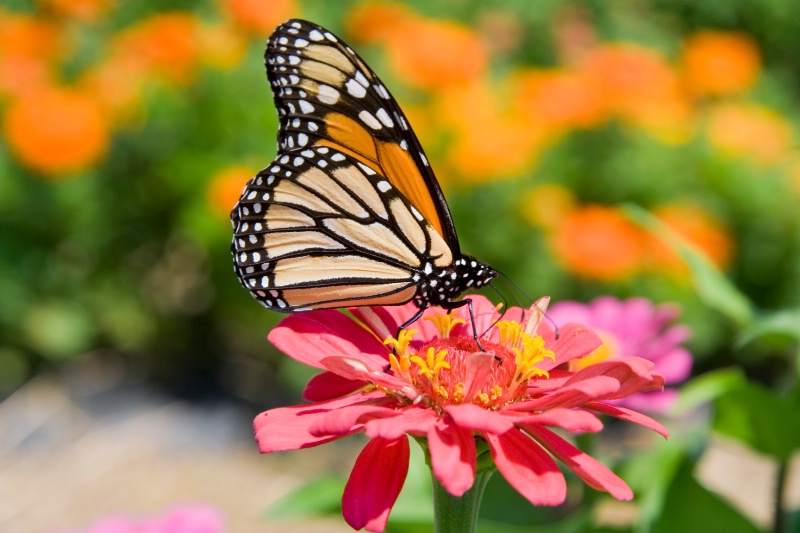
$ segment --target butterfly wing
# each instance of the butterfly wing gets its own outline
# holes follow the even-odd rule
[[[442,237],[411,203],[383,176],[351,154],[322,144],[290,153],[279,154],[273,163],[249,182],[232,214],[234,229],[233,250],[236,270],[243,284],[266,307],[283,311],[291,311],[348,306],[402,304],[414,298],[421,275],[448,267],[454,262],[452,252]]]
[[[269,39],[265,56],[267,74],[273,89],[275,104],[280,115],[279,150],[284,153],[296,152],[312,146],[326,146],[351,156],[384,177],[414,206],[446,242],[455,257],[460,257],[460,251],[453,221],[442,192],[419,142],[398,104],[377,76],[351,48],[321,26],[302,20],[290,20],[278,27]]]

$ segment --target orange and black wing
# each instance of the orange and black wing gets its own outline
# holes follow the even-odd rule
[[[422,215],[446,242],[455,257],[461,256],[454,224],[443,194],[419,142],[398,104],[377,76],[352,49],[323,27],[303,20],[290,20],[278,27],[269,39],[265,56],[266,67],[280,118],[278,148],[281,153],[294,153],[313,146],[327,146],[354,158],[386,178]]]

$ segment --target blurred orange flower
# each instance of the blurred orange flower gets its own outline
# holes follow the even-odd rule
[[[733,32],[722,32],[706,30],[698,32],[688,38],[685,42],[681,60],[683,80],[687,88],[693,93],[699,95],[729,95],[743,92],[749,89],[757,79],[761,66],[761,58],[756,44],[751,37],[745,34]]]
[[[62,88],[49,88],[28,93],[13,101],[6,111],[3,122],[3,132],[11,150],[20,161],[31,168],[48,175],[58,175],[83,170],[95,163],[106,151],[109,141],[109,127],[100,107],[93,98],[74,89]]]
[[[215,174],[211,179],[207,192],[207,199],[212,211],[226,218],[230,216],[230,213],[236,203],[239,199],[245,184],[256,174],[252,168],[242,165],[234,165],[222,169]]]
[[[737,157],[746,156],[761,164],[767,165],[775,163],[789,152],[793,142],[793,133],[790,124],[779,114],[763,106],[755,104],[746,104],[726,103],[718,106],[710,111],[706,127],[706,134],[711,144],[725,154]]]
[[[608,111],[634,124],[641,126],[663,140],[671,142],[680,142],[688,138],[691,107],[682,93],[677,75],[663,56],[654,50],[631,44],[606,44],[587,52],[578,66],[580,76],[585,76],[589,87],[595,90]]]
[[[587,78],[568,71],[556,70],[547,71],[530,69],[519,72],[513,76],[510,82],[517,92],[518,105],[526,114],[532,125],[557,131],[579,128],[589,128],[599,125],[607,118],[603,102],[599,97],[597,90],[589,84]]]
[[[110,10],[113,4],[113,0],[38,0],[38,3],[43,10],[52,12],[56,14],[85,22],[92,22],[96,21]]]
[[[19,95],[51,83],[54,76],[54,62],[64,53],[65,47],[60,28],[52,22],[26,15],[13,14],[0,9],[0,82],[0,95]]]
[[[524,194],[520,207],[521,214],[532,225],[546,229],[554,229],[575,209],[575,197],[570,189],[558,184],[545,183],[534,187]]]
[[[721,269],[729,266],[733,253],[733,243],[730,236],[720,221],[698,206],[690,203],[673,203],[654,210],[654,214],[667,226],[703,254],[714,264]],[[685,274],[685,268],[679,255],[666,244],[658,239],[653,245],[653,262],[657,268],[672,273]]]
[[[204,25],[200,28],[199,37],[199,46],[201,59],[207,64],[220,69],[231,69],[240,63],[246,53],[248,44],[245,38],[233,26],[226,24],[216,24],[214,25]]]
[[[415,16],[409,7],[397,3],[374,1],[369,1],[357,5],[346,14],[344,22],[348,34],[358,41],[371,44],[385,42],[400,25]]]
[[[154,15],[124,30],[115,36],[111,44],[111,55],[113,63],[124,63],[130,65],[132,70],[137,70],[168,82],[181,85],[189,83],[195,78],[198,56],[198,33],[199,21],[189,12],[173,12]]]
[[[551,236],[551,244],[557,259],[565,270],[578,276],[607,282],[620,281],[638,272],[642,266],[646,251],[646,237],[641,229],[630,221],[615,208],[596,205],[591,205],[573,210],[557,227]]]
[[[447,161],[454,174],[473,183],[490,179],[518,175],[528,169],[539,153],[543,142],[543,131],[515,109],[506,105],[507,101],[499,86],[490,86],[484,83],[471,84],[437,91],[433,109],[438,124],[444,127],[449,138]]]
[[[249,33],[260,36],[268,36],[280,24],[290,18],[299,14],[299,7],[296,0],[219,0],[221,8],[232,20],[236,26]]]

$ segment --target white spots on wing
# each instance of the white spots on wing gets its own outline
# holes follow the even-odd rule
[[[300,57],[295,55],[290,55],[288,58],[289,64],[294,65],[298,65],[301,61]]]
[[[291,125],[292,125],[293,128],[299,128],[301,124],[301,122],[299,118],[294,118]]]
[[[340,93],[334,88],[328,85],[320,84],[318,87],[318,98],[322,103],[331,105],[336,103],[340,97]]]
[[[302,27],[300,22],[294,21],[296,22],[292,22],[291,26],[294,28],[300,29]]]
[[[290,158],[288,155],[283,155],[279,161],[280,163],[284,165],[287,164]]]
[[[365,87],[360,84],[354,79],[349,79],[345,85],[348,93],[353,96],[357,98],[362,98],[366,95],[366,91]]]
[[[383,123],[386,127],[391,128],[395,125],[391,118],[388,114],[385,109],[381,108],[376,113],[377,118]]]
[[[318,130],[318,126],[315,122],[309,121],[308,126],[309,131],[313,132],[317,132]]]
[[[300,100],[299,99],[298,104],[302,112],[306,114],[310,114],[310,113],[314,112],[315,108],[308,102],[304,100]]]
[[[379,181],[376,185],[379,190],[383,193],[385,193],[392,189],[391,185],[388,181],[382,180],[383,181]]]
[[[323,160],[319,160],[317,164],[320,168],[324,168],[327,167],[328,163],[327,161]]]
[[[299,48],[302,48],[308,45],[309,43],[310,42],[305,39],[301,38],[299,38],[295,40],[295,46]]]
[[[316,41],[316,42],[320,41],[324,39],[324,37],[318,30],[314,29],[308,35],[308,36],[312,41]]]
[[[336,36],[335,36],[329,32],[325,32],[324,36],[329,40],[333,42],[337,42],[337,40]]]
[[[380,84],[374,84],[374,86],[373,86],[378,94],[384,99],[390,99],[390,96],[388,92],[384,86]]]
[[[253,200],[257,195],[257,191],[254,190],[250,192],[250,193],[247,197],[248,200]]]
[[[298,167],[302,165],[304,161],[302,157],[295,157],[293,161],[293,166]]]
[[[339,153],[337,152],[331,156],[331,160],[338,162],[344,161],[347,158],[343,155],[345,154]]]
[[[357,81],[365,88],[369,86],[369,82],[361,71],[356,71],[355,77],[356,81]]]
[[[309,138],[308,137],[305,133],[299,133],[297,136],[297,142],[298,146],[305,146],[308,142]]]
[[[278,40],[278,44],[279,43],[284,45],[288,43],[288,38],[284,36],[283,36]]]
[[[311,150],[308,149],[301,152],[302,157],[311,158],[314,156],[314,152]]]
[[[371,128],[375,130],[381,129],[382,127],[381,123],[370,113],[366,110],[362,110],[358,115],[358,118],[365,124]]]
[[[300,79],[297,75],[291,74],[289,77],[290,82],[292,85],[296,85],[299,84],[300,80]]]
[[[262,209],[262,204],[260,203],[256,203],[252,206],[255,213],[260,213]]]
[[[357,163],[364,173],[368,175],[375,175],[376,173],[372,168],[366,165],[365,165],[359,161]]]
[[[404,117],[397,113],[395,115],[400,125],[403,130],[407,130],[410,128],[409,127]]]
[[[329,152],[329,148],[324,146],[322,146],[317,148],[317,152],[321,154],[326,154]]]
[[[425,166],[429,166],[429,164],[425,154],[420,151],[419,154],[420,157],[422,161]]]
[[[419,221],[423,221],[425,219],[413,205],[411,206],[410,207],[411,211],[415,218]]]
[[[406,140],[404,138],[400,143],[400,147],[404,150],[408,151],[408,144]]]

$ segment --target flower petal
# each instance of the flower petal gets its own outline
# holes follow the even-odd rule
[[[619,382],[619,389],[601,398],[600,394],[594,399],[614,399],[623,398],[635,393],[646,392],[663,389],[665,379],[659,374],[652,372],[654,364],[650,361],[636,357],[619,357],[614,359],[599,362],[581,369],[568,381],[567,385],[578,381],[597,376],[611,377]]]
[[[312,377],[306,386],[302,394],[303,399],[309,401],[323,401],[344,396],[350,394],[367,385],[365,381],[347,379],[329,371],[325,371]]]
[[[442,417],[438,422],[428,433],[428,443],[430,454],[431,466],[433,473],[445,489],[453,496],[460,497],[470,489],[474,483],[476,464],[476,449],[474,437],[472,431],[458,427],[450,421],[448,417]]]
[[[669,434],[668,430],[661,424],[655,420],[645,415],[618,405],[611,405],[601,402],[588,402],[583,407],[601,412],[617,418],[641,425],[655,431],[666,438],[668,438]]]
[[[372,362],[377,366],[387,363],[388,349],[376,337],[345,314],[335,310],[321,310],[304,313],[292,314],[284,319],[270,332],[268,339],[281,351],[300,362],[321,369],[320,360],[325,357],[345,354]]]
[[[562,428],[570,432],[599,432],[603,427],[602,422],[593,414],[587,411],[579,409],[573,409],[556,408],[541,412],[533,413],[533,414],[510,411],[505,411],[505,415],[510,417],[514,421],[515,425],[530,425],[553,426]]]
[[[545,347],[555,353],[556,357],[555,361],[547,359],[536,366],[545,370],[549,370],[571,360],[585,356],[601,345],[602,341],[598,335],[585,326],[573,323],[569,323],[559,328],[558,339],[555,338],[555,334],[547,321],[542,321],[539,327],[539,333],[545,341]]]
[[[518,430],[513,430],[500,435],[490,434],[485,435],[496,465],[509,484],[534,505],[558,505],[564,502],[566,495],[566,481],[555,462],[538,444]]]
[[[370,440],[358,457],[345,487],[342,499],[342,512],[347,523],[356,530],[363,528],[375,532],[384,530],[391,510],[401,490],[407,474],[410,454],[408,439],[404,436],[395,440],[388,440],[377,438]]]
[[[355,405],[365,402],[371,402],[381,398],[385,398],[385,394],[380,392],[358,394],[325,402],[272,409],[261,413],[254,419],[254,432],[260,453],[267,453],[311,447],[339,438],[343,435],[328,435],[322,436],[312,435],[309,431],[309,427],[317,423],[318,419],[330,412],[351,405]]]
[[[408,433],[416,437],[424,436],[436,422],[437,418],[433,410],[419,407],[407,407],[397,412],[399,416],[372,419],[365,423],[364,431],[367,436],[371,438],[380,437],[389,440],[397,439],[404,434]]]
[[[418,395],[417,390],[410,384],[384,371],[382,367],[377,367],[361,359],[347,356],[332,356],[323,358],[320,363],[324,368],[347,379],[357,381],[364,381],[381,386],[386,389],[391,390],[402,391],[404,395],[412,401],[416,399]]]
[[[456,425],[463,428],[488,433],[501,434],[506,432],[513,428],[514,424],[506,417],[495,411],[490,411],[473,404],[448,405],[443,410],[451,416]]]
[[[598,490],[606,491],[619,500],[632,500],[633,492],[625,482],[604,465],[592,457],[572,445],[551,431],[541,426],[533,425],[527,426],[523,428],[528,432],[544,447],[588,484]]]
[[[401,416],[401,411],[372,404],[363,403],[356,405],[346,405],[318,416],[313,424],[308,425],[308,432],[315,436],[338,435],[348,434],[360,429],[367,421],[378,418],[397,417]]]
[[[534,411],[545,410],[560,407],[567,408],[576,407],[594,399],[609,397],[619,390],[620,384],[618,380],[611,377],[601,375],[575,381],[571,380],[560,388],[547,395],[510,405],[506,409],[517,411]]]

